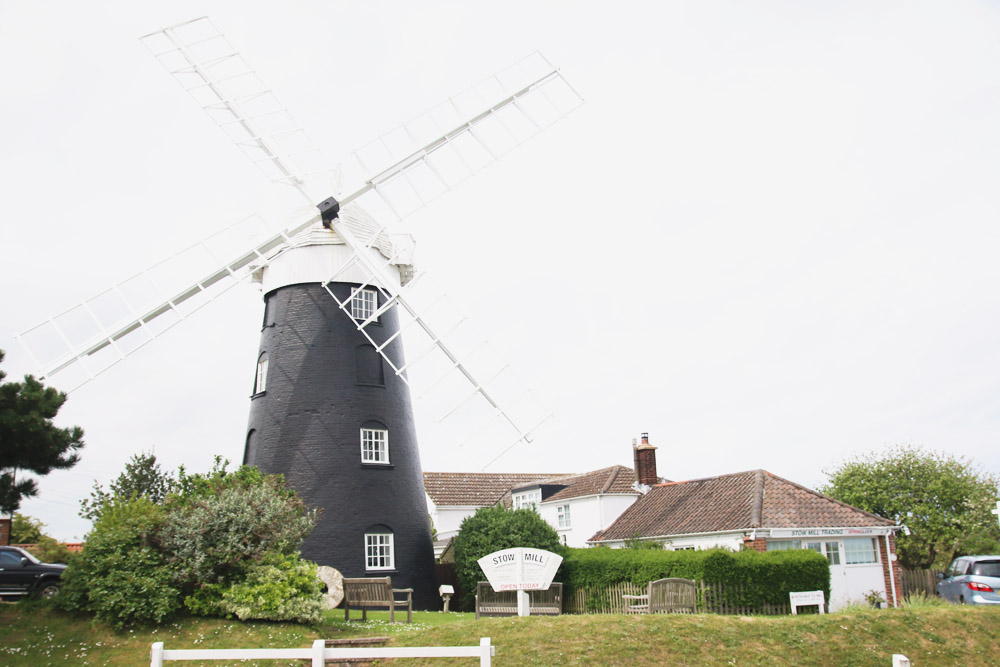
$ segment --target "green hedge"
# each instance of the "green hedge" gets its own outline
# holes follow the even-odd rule
[[[614,585],[627,582],[640,586],[661,578],[678,577],[726,585],[725,603],[742,606],[759,606],[763,604],[787,604],[789,591],[823,590],[829,600],[830,577],[828,561],[822,555],[810,550],[775,551],[771,552],[710,550],[702,551],[663,551],[643,549],[592,548],[588,549],[568,549],[557,578],[563,582],[568,594],[580,588],[588,590],[588,606],[599,607],[603,602],[599,592]]]

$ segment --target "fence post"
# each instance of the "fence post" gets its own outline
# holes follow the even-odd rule
[[[162,667],[163,663],[163,642],[154,642],[151,647],[151,654],[150,667]]]
[[[482,637],[480,643],[481,652],[480,655],[480,667],[491,667],[491,659],[493,652],[493,648],[491,645],[491,641],[489,637]]]
[[[316,639],[312,646],[312,654],[311,663],[312,667],[324,667],[325,663],[325,640],[321,639]]]

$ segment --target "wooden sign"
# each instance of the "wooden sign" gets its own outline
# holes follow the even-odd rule
[[[485,556],[477,561],[494,591],[527,590],[546,590],[551,583],[562,561],[562,557],[549,551],[530,548],[512,548],[498,551]]]

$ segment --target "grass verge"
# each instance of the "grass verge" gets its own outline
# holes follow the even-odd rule
[[[181,618],[167,624],[117,632],[90,619],[59,612],[40,602],[0,606],[0,664],[12,666],[81,665],[147,665],[150,643],[163,640],[167,648],[243,648],[308,647],[315,638],[333,639],[360,636],[388,636],[392,646],[478,645],[480,637],[489,636],[497,649],[494,665],[870,665],[889,667],[892,653],[905,653],[915,665],[995,665],[1000,663],[1000,609],[936,606],[881,610],[859,609],[844,613],[790,617],[751,617],[703,615],[640,616],[570,615],[555,617],[475,619],[471,614],[414,613],[414,624],[388,624],[388,613],[372,613],[367,623],[344,623],[342,612],[329,612],[322,624],[310,627],[279,623],[243,623],[236,620]],[[401,660],[400,665],[475,664],[474,659]],[[259,665],[292,665],[296,662],[259,661]],[[225,662],[202,663],[214,667]]]

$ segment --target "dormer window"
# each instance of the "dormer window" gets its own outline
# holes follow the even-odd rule
[[[541,489],[536,488],[530,490],[518,492],[512,494],[512,502],[515,509],[530,508],[535,509],[541,501]]]
[[[376,311],[378,302],[377,295],[377,291],[373,289],[361,289],[355,291],[351,298],[351,316],[356,320],[363,321],[372,317]]]

